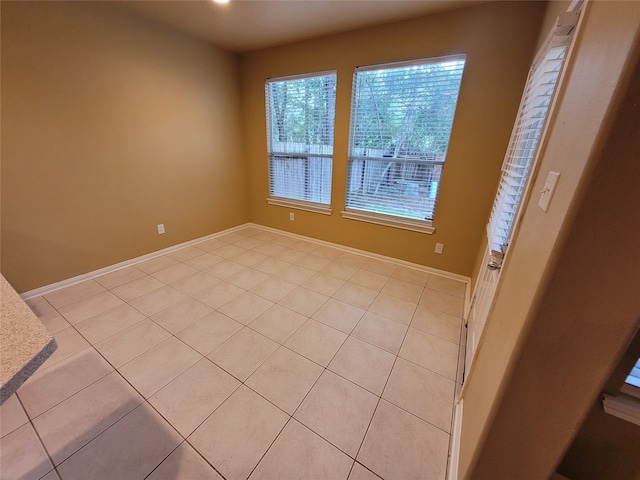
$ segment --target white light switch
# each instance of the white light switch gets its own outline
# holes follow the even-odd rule
[[[538,204],[539,208],[546,212],[547,212],[554,192],[560,175],[560,173],[556,172],[550,171],[548,175],[542,191],[540,197]]]

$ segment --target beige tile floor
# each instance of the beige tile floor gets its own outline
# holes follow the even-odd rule
[[[449,278],[248,225],[240,230],[27,301],[58,340],[59,349],[27,383],[1,407],[0,478],[5,479],[253,479],[444,479],[446,474],[454,396],[461,380],[464,284]]]

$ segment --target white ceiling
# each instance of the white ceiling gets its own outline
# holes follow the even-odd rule
[[[232,0],[227,4],[218,4],[210,0],[121,0],[120,4],[148,17],[179,29],[233,52],[244,52],[364,27],[482,3],[482,0]]]

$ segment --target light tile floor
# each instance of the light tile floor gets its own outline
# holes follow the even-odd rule
[[[29,300],[28,304],[54,334],[60,347],[44,366],[1,407],[1,479],[245,479],[445,479],[455,391],[459,387],[464,353],[462,319],[465,284],[423,271],[252,226]]]

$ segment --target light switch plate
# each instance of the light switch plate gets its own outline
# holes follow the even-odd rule
[[[540,193],[541,193],[540,198],[538,203],[538,207],[545,212],[547,212],[559,178],[560,174],[561,173],[550,171],[545,182],[543,189]]]

